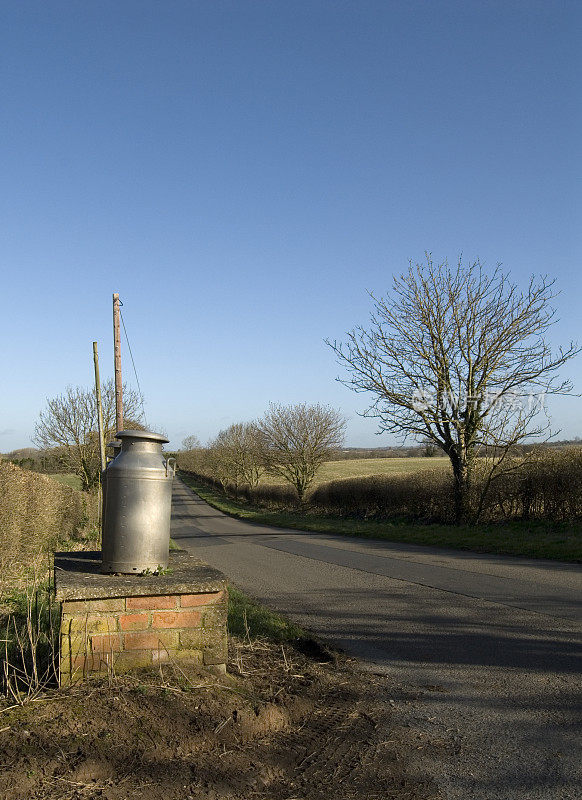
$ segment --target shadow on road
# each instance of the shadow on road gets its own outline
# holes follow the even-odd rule
[[[348,651],[378,653],[382,651],[391,663],[466,665],[522,669],[537,673],[550,672],[577,674],[582,673],[582,641],[571,633],[561,634],[555,630],[553,618],[540,616],[535,634],[523,625],[504,622],[496,614],[489,625],[470,618],[462,608],[450,608],[441,612],[428,605],[426,597],[403,596],[402,592],[375,591],[372,598],[369,592],[344,589],[336,592],[311,590],[310,606],[325,606],[326,634]],[[280,594],[276,601],[277,610],[287,613],[297,605],[297,596]],[[365,617],[361,610],[367,606]]]

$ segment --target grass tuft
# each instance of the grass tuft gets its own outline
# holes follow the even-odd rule
[[[264,638],[276,643],[296,642],[310,638],[304,630],[284,617],[261,605],[244,594],[237,587],[229,586],[228,622],[229,634],[248,639]]]

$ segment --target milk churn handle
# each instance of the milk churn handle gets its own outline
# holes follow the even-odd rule
[[[170,462],[173,462],[173,467],[172,476],[175,476],[176,468],[176,459],[173,457],[171,457],[166,460],[165,464],[166,470],[166,478],[168,475],[168,470],[170,467]]]

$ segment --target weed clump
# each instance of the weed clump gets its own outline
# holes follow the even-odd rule
[[[234,587],[230,585],[229,590],[228,621],[228,630],[230,634],[250,641],[257,638],[263,638],[275,643],[294,642],[307,638],[306,633],[298,626],[291,622],[286,618],[257,603]]]

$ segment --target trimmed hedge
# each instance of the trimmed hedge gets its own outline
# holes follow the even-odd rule
[[[380,519],[395,517],[403,517],[426,521],[452,521],[453,498],[452,493],[452,482],[449,475],[432,470],[426,470],[405,475],[383,475],[337,480],[318,486],[310,495],[308,499],[309,505],[326,514],[341,516],[355,516]]]
[[[281,510],[303,510],[332,516],[377,519],[403,518],[414,521],[450,523],[454,520],[453,487],[451,473],[430,469],[403,475],[384,475],[339,479],[320,485],[307,496],[305,504],[301,505],[292,486],[260,485],[256,487],[224,485],[201,473],[191,473],[195,478],[232,497],[260,507]],[[550,448],[528,455],[527,460],[515,459],[504,466],[508,471],[494,478],[489,488],[479,516],[481,521],[507,521],[517,519],[565,522],[582,519],[582,447],[570,447],[558,449]],[[486,478],[484,462],[476,461],[469,507],[476,516]]]
[[[60,484],[52,478],[20,468],[5,460],[0,460],[0,591],[11,577],[37,567],[46,569],[49,552],[80,535],[82,528],[96,523],[97,509],[97,498]]]

